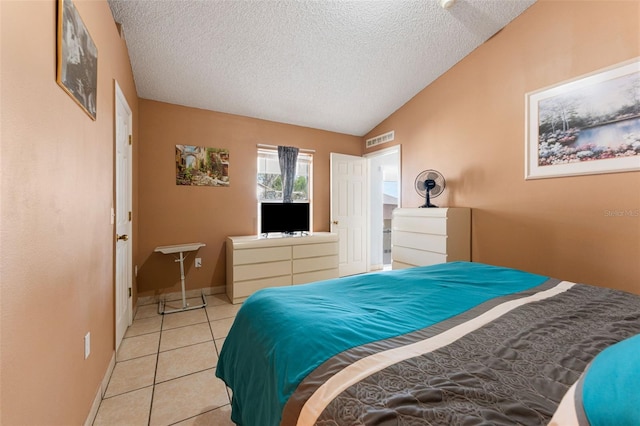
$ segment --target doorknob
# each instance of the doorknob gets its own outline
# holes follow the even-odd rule
[[[335,225],[338,225],[340,223],[336,220],[335,219],[332,223]]]
[[[119,235],[116,234],[116,242],[121,240],[123,241],[127,241],[129,237],[128,236],[127,234]]]

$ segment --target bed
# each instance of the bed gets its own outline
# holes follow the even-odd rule
[[[242,426],[299,425],[352,425],[485,424],[598,424],[595,418],[616,419],[615,424],[640,424],[636,385],[640,380],[640,295],[564,281],[513,269],[471,262],[454,262],[439,265],[365,274],[290,287],[267,288],[254,293],[241,307],[221,350],[216,373],[232,391],[232,421]]]

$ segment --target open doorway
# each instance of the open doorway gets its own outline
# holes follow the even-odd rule
[[[398,145],[364,156],[368,159],[369,181],[369,213],[370,238],[369,257],[369,270],[376,270],[391,269],[391,236],[392,232],[391,221],[392,211],[401,205],[400,196],[401,173],[400,156],[400,146]]]

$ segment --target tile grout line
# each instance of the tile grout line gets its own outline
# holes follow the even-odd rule
[[[161,317],[160,328],[160,333],[158,341],[158,345],[156,355],[156,360],[153,378],[152,384],[152,388],[147,425],[150,426],[151,422],[151,418],[153,406],[156,384],[156,380],[158,368],[158,364],[161,344],[162,340],[162,330],[164,322],[164,315],[160,313]]]
[[[218,345],[216,342],[216,338],[213,332],[213,330],[211,324],[212,321],[208,321],[211,334],[216,352],[217,359],[215,368],[217,372],[217,370],[219,361],[220,361],[220,348],[219,350]],[[231,403],[231,395],[229,394],[229,390],[225,383],[224,382],[225,390],[229,402],[229,406]],[[206,315],[208,320],[209,320],[209,316],[208,312],[205,311]],[[216,379],[221,380],[217,376],[216,374]]]
[[[212,326],[211,325],[211,321],[208,321],[211,334],[213,339],[214,347],[216,351],[217,358],[216,365],[216,372],[217,370],[218,364],[220,360],[221,347],[219,350],[218,345],[216,342],[216,338],[213,332]],[[226,392],[229,403],[230,406],[232,397],[230,393],[229,394],[229,389],[227,385],[223,381],[225,388],[225,392]],[[208,320],[210,318],[209,317],[208,313],[205,308],[205,313],[207,317]],[[228,317],[230,318],[234,318],[235,320],[235,314],[233,317]],[[225,338],[226,340],[226,336],[219,339]],[[218,378],[218,380],[222,380],[220,379]]]

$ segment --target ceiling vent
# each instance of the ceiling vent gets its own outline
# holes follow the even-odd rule
[[[394,140],[394,131],[391,131],[372,138],[366,140],[366,148],[368,148],[385,143],[389,142]]]

